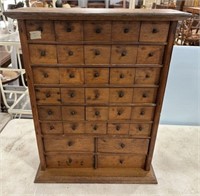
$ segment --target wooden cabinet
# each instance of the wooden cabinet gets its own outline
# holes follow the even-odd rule
[[[125,183],[157,183],[151,164],[161,109],[167,77],[177,21],[186,18],[188,14],[173,10],[166,10],[164,15],[160,10],[126,10],[122,9],[112,10],[103,9],[97,12],[89,9],[42,9],[24,8],[26,9],[10,10],[6,12],[7,16],[18,19],[19,29],[26,71],[28,78],[29,89],[33,113],[40,160],[40,165],[35,182],[70,182]]]

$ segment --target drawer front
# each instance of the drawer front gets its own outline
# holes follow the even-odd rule
[[[108,118],[108,108],[106,107],[86,107],[86,120],[107,120]]]
[[[140,23],[138,22],[122,22],[116,21],[118,22],[113,22],[112,27],[112,41],[133,41],[137,42],[138,40],[139,35]]]
[[[109,120],[130,120],[131,112],[131,107],[110,107],[109,110]]]
[[[136,103],[155,103],[157,93],[157,89],[155,88],[134,88],[133,93],[133,102]]]
[[[98,142],[97,149],[98,147],[98,152],[107,152],[124,153],[130,153],[143,154],[147,154],[149,141],[148,139],[134,139],[122,138],[118,139],[108,138],[98,138]]]
[[[111,68],[110,71],[110,84],[132,84],[134,83],[135,69],[136,68]]]
[[[56,40],[59,41],[65,41],[69,42],[74,41],[82,41],[83,39],[83,26],[82,22],[70,21],[55,21],[55,26]]]
[[[151,124],[138,123],[136,124],[130,124],[130,129],[129,134],[135,136],[141,136],[150,137],[151,133]]]
[[[154,107],[134,107],[133,106],[132,111],[131,119],[136,120],[153,120],[154,112]]]
[[[142,22],[141,26],[140,35],[139,41],[142,42],[166,42],[168,37],[169,23],[170,22]]]
[[[143,45],[145,46],[139,46],[138,50],[137,63],[138,64],[162,64],[162,60],[163,56],[164,48],[163,46],[147,46]]]
[[[133,95],[133,89],[131,88],[110,88],[110,103],[132,103]]]
[[[84,46],[85,59],[85,63],[89,65],[92,64],[109,64],[110,62],[110,46],[101,46],[103,45],[98,46],[88,45],[89,46]]]
[[[53,122],[45,123],[43,123],[45,122],[41,123],[41,130],[42,134],[63,134],[63,127],[62,123]]]
[[[94,139],[90,137],[86,138],[86,137],[81,138],[73,137],[68,137],[66,138],[46,138],[44,140],[44,144],[45,150],[46,152],[51,151],[68,151],[89,152],[93,152],[94,150]]]
[[[83,84],[84,82],[84,73],[82,68],[60,68],[60,83],[65,84]]]
[[[144,155],[98,155],[98,168],[144,168],[145,162],[146,160],[146,156]]]
[[[61,88],[61,97],[62,103],[81,103],[81,104],[85,102],[84,93],[84,88]]]
[[[108,103],[109,99],[109,89],[107,88],[86,88],[86,103]]]
[[[38,111],[39,119],[42,120],[49,120],[53,121],[57,120],[61,120],[61,110],[60,106],[38,106]]]
[[[38,104],[60,104],[61,102],[60,93],[60,89],[58,88],[36,88],[35,90],[36,96],[36,100]]]
[[[30,59],[31,63],[36,64],[57,64],[57,57],[56,46],[52,45],[47,45],[35,44],[31,44],[29,45]]]
[[[76,106],[62,106],[62,116],[63,120],[85,120],[85,119],[84,115],[85,111],[84,107]]]
[[[87,41],[110,41],[111,39],[111,23],[106,21],[97,21],[93,22],[89,21],[85,21],[87,22],[84,22],[84,40]]]
[[[129,124],[125,124],[113,123],[109,123],[108,126],[108,134],[118,135],[119,133],[119,135],[122,134],[122,135],[124,134],[128,134],[129,132]]]
[[[85,71],[85,83],[88,84],[108,84],[109,78],[109,69],[107,68],[86,68]]]
[[[107,127],[106,123],[99,123],[93,122],[95,123],[88,123],[90,122],[86,123],[86,133],[93,134],[106,134],[107,132]]]
[[[34,67],[32,68],[33,76],[33,80],[35,84],[59,84],[60,80],[59,82],[59,69],[57,68],[46,68],[38,67]]]
[[[126,45],[128,46],[117,45],[113,45],[112,48],[111,64],[134,64],[136,63],[137,55],[137,46],[130,46]]]
[[[46,158],[46,163],[48,168],[92,168],[94,164],[94,158],[92,154],[57,154],[55,155],[47,155]]]
[[[53,41],[55,40],[54,27],[52,22],[50,21],[36,21],[32,20],[30,21],[26,21],[27,36],[29,40],[42,41]]]
[[[63,123],[64,133],[67,133],[80,134],[85,132],[85,125],[84,123],[80,123],[75,121],[76,122],[68,123]]]
[[[79,45],[58,45],[57,47],[58,59],[58,63],[65,64],[82,64],[84,63],[83,54],[83,46]]]

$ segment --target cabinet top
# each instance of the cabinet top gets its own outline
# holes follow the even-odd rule
[[[112,9],[82,8],[74,8],[70,9],[62,8],[18,8],[20,9],[7,10],[4,14],[8,17],[15,19],[21,19],[44,20],[98,20],[140,20],[153,21],[157,20],[162,21],[173,21],[182,20],[186,18],[191,16],[191,14],[175,10],[167,9]]]

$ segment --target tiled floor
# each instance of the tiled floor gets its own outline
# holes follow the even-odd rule
[[[6,125],[11,119],[11,116],[7,113],[1,113],[0,111],[0,134],[1,132]]]

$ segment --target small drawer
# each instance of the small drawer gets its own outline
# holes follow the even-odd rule
[[[110,83],[113,84],[134,84],[135,68],[111,68],[110,71]]]
[[[82,22],[70,21],[55,21],[55,26],[56,40],[59,41],[69,42],[76,41],[82,41],[83,39],[83,26]]]
[[[134,64],[136,63],[137,55],[137,48],[138,48],[137,46],[133,46],[127,45],[126,46],[122,45],[113,45],[112,48],[111,60],[111,64]]]
[[[36,20],[38,21],[32,20],[30,21],[26,21],[27,36],[29,40],[42,41],[53,41],[55,40],[54,27],[52,22],[50,21],[42,21]]]
[[[133,95],[133,89],[131,88],[110,88],[110,103],[132,103]]]
[[[125,124],[113,123],[109,123],[108,126],[108,134],[118,135],[123,134],[121,135],[128,134],[129,130],[129,124]]]
[[[84,22],[84,40],[87,41],[98,41],[96,42],[103,41],[110,41],[111,39],[111,23],[106,21],[97,21],[93,22],[91,21],[88,21]]]
[[[135,84],[153,84],[157,85],[159,82],[160,72],[160,68],[136,68],[135,77]]]
[[[151,124],[144,124],[139,123],[135,124],[130,124],[130,129],[129,134],[135,136],[139,136],[150,137],[151,131]]]
[[[60,83],[63,84],[83,84],[84,82],[84,72],[82,68],[60,68]]]
[[[77,45],[58,45],[57,48],[58,59],[58,63],[63,64],[80,64],[80,65],[84,64],[83,55],[83,46]]]
[[[149,141],[148,139],[134,139],[122,138],[118,139],[112,138],[98,138],[98,145],[97,143],[98,152],[107,152],[124,153],[130,153],[143,154],[147,154]]]
[[[38,106],[38,110],[39,120],[53,120],[51,121],[61,120],[61,110],[60,106]]]
[[[63,123],[64,131],[64,133],[68,133],[66,134],[71,133],[76,134],[85,133],[85,125],[84,123],[72,122],[70,123]]]
[[[62,106],[62,116],[63,120],[83,120],[85,119],[84,114],[85,112],[84,107],[76,106]]]
[[[132,110],[131,119],[136,120],[147,120],[151,121],[153,119],[154,113],[154,107],[133,107]]]
[[[106,134],[107,132],[107,128],[106,123],[99,123],[93,122],[95,123],[86,123],[86,133],[93,134]]]
[[[110,46],[106,46],[98,45],[99,46],[87,45],[89,46],[84,46],[85,58],[85,63],[89,65],[96,64],[109,64],[110,62]]]
[[[38,104],[60,104],[61,102],[60,93],[60,89],[58,88],[36,88],[35,90],[36,96],[36,100]]]
[[[78,137],[74,136],[69,137],[69,136],[66,138],[44,138],[44,145],[45,151],[65,151],[69,151],[86,152],[93,152],[94,150],[94,139],[90,137],[82,137],[76,138]]]
[[[130,120],[131,114],[131,107],[110,107],[109,110],[109,120]]]
[[[139,41],[142,42],[166,42],[168,37],[169,23],[170,22],[142,22],[141,26],[140,35]]]
[[[61,88],[61,97],[62,103],[81,103],[81,104],[85,103],[84,92],[84,88]]]
[[[107,120],[108,118],[108,108],[106,107],[87,107],[86,110],[86,120]]]
[[[162,64],[163,55],[164,47],[162,46],[150,46],[142,45],[144,46],[139,46],[138,50],[137,63],[138,64]]]
[[[62,123],[53,122],[45,123],[43,123],[45,122],[41,123],[41,130],[42,134],[63,134],[63,127]]]
[[[48,168],[92,168],[94,164],[94,158],[92,154],[57,154],[55,155],[47,155],[46,158],[46,163]]]
[[[133,102],[136,103],[155,103],[157,93],[157,89],[155,88],[134,88],[133,93]]]
[[[30,60],[32,64],[57,64],[57,57],[56,46],[52,45],[44,45],[34,44],[30,44],[29,47],[30,56]]]
[[[107,88],[86,88],[86,103],[108,103],[109,99],[109,89]]]
[[[98,155],[98,168],[144,168],[145,163],[146,159],[146,155],[122,155],[124,154],[118,155],[108,155],[104,154],[106,155]]]
[[[85,71],[85,83],[88,84],[108,84],[109,78],[109,69],[107,68],[86,68]]]
[[[130,41],[137,42],[138,40],[139,35],[140,23],[138,22],[122,22],[116,21],[118,22],[113,22],[112,27],[112,41]]]
[[[32,68],[33,76],[33,80],[35,84],[59,84],[60,80],[59,82],[59,69],[57,68],[46,68],[38,67],[34,67]]]

